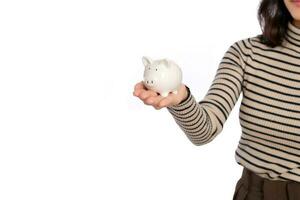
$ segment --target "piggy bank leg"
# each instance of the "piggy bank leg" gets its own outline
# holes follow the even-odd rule
[[[162,97],[167,97],[169,93],[170,92],[164,92],[162,93],[161,94]]]
[[[174,94],[177,94],[179,92],[176,90],[171,92]]]

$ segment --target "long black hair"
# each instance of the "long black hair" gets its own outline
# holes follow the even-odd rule
[[[260,41],[271,47],[274,47],[281,44],[287,29],[288,22],[293,20],[291,19],[293,19],[291,15],[287,9],[284,3],[284,0],[261,0],[258,11],[257,15],[262,32],[262,33],[259,37]]]

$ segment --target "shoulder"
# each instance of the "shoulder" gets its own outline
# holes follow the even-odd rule
[[[246,38],[242,38],[232,43],[231,47],[233,48],[237,48],[241,51],[246,52],[252,51],[250,50],[255,47],[258,44],[262,45],[262,42],[260,38],[262,36],[259,34],[257,35],[251,36]]]
[[[232,45],[234,47],[244,51],[245,52],[251,53],[256,50],[259,49],[264,51],[268,51],[271,49],[273,49],[273,47],[268,46],[264,40],[264,38],[261,33],[256,35],[252,36],[235,41]]]
[[[225,54],[225,57],[228,57],[232,55],[232,56],[236,58],[235,60],[242,66],[244,66],[253,55],[253,48],[255,48],[255,42],[256,44],[259,40],[259,35],[255,35],[246,38],[242,38],[238,40],[232,42],[227,51]]]
[[[261,34],[256,34],[258,35],[249,36],[251,37],[242,38],[233,42],[232,43],[229,48],[229,51],[235,52],[237,54],[245,60],[246,60],[253,55],[253,53],[257,51],[257,49],[260,49],[267,50],[269,47],[264,44],[261,38]]]

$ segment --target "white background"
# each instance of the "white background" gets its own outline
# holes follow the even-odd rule
[[[241,132],[238,115],[241,97],[227,121],[222,133],[210,143],[203,146],[194,146],[179,128],[166,108],[158,110],[146,105],[132,94],[134,84],[142,79],[143,67],[141,57],[145,55],[156,59],[165,57],[175,60],[183,70],[183,82],[188,85],[198,102],[204,97],[212,81],[219,63],[226,50],[235,41],[260,34],[261,32],[257,18],[258,1],[243,1],[235,0],[219,1],[123,0],[95,1],[85,0],[17,1],[12,0],[0,2],[0,200],[19,199],[42,200],[46,199],[65,200],[88,199],[115,200],[124,199],[137,200],[184,199],[188,200],[211,199],[232,199],[235,185],[243,169],[234,161],[234,154]]]

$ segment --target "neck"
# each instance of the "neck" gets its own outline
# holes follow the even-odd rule
[[[294,49],[298,51],[300,51],[300,21],[298,21],[294,20],[293,22],[289,21],[288,24],[285,37],[284,40],[285,45]]]

